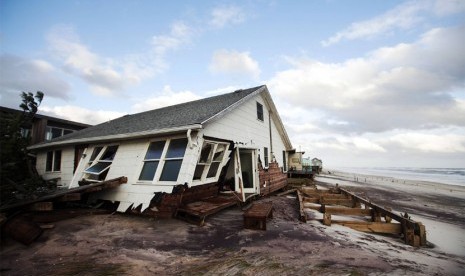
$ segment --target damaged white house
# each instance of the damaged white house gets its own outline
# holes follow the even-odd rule
[[[180,185],[188,189],[205,185],[225,186],[244,202],[250,196],[258,195],[268,185],[267,180],[261,179],[260,172],[272,165],[282,173],[286,173],[289,154],[293,150],[288,136],[268,90],[265,85],[230,93],[131,115],[127,115],[47,142],[29,147],[37,154],[36,169],[44,179],[58,178],[61,186],[72,188],[84,183],[103,181],[123,176],[128,178],[127,183],[111,190],[93,194],[95,198],[119,203],[118,211],[125,212],[129,207],[138,208],[143,211],[149,207],[155,195],[162,193],[170,194]]]

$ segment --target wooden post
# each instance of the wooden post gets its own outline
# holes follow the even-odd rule
[[[331,214],[329,213],[324,213],[323,216],[323,224],[327,226],[331,226]]]

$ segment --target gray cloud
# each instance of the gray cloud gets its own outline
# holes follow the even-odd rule
[[[7,55],[5,54],[0,56],[0,97],[2,105],[14,108],[18,108],[20,100],[20,94],[22,91],[27,92],[43,91],[47,97],[57,98],[66,100],[70,98],[70,85],[60,77],[56,69],[46,61],[29,59],[13,55]]]

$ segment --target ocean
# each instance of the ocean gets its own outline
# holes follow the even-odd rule
[[[393,167],[380,167],[366,168],[344,167],[339,168],[335,168],[335,170],[343,171],[349,173],[383,176],[409,180],[420,180],[440,183],[454,185],[465,186],[465,168],[415,168]]]

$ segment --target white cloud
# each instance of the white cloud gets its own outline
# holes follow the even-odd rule
[[[184,22],[179,21],[174,23],[171,27],[170,33],[165,35],[157,35],[152,38],[152,43],[155,57],[155,61],[157,65],[161,71],[166,70],[167,66],[168,66],[165,60],[167,53],[177,49],[181,46],[190,42],[192,36],[195,32],[194,29],[185,24]]]
[[[465,9],[465,2],[460,0],[427,0],[423,1],[408,1],[397,6],[381,15],[375,17],[365,21],[357,22],[352,23],[350,26],[321,42],[323,46],[329,46],[339,42],[342,40],[351,40],[363,38],[367,38],[378,35],[388,33],[397,29],[410,29],[416,26],[420,22],[424,21],[428,17],[433,15],[440,16],[444,16],[463,12]]]
[[[210,25],[216,28],[222,28],[229,24],[238,24],[244,22],[246,17],[244,11],[240,8],[236,6],[225,6],[221,7],[218,7],[214,9],[210,12],[212,17],[210,21]]]
[[[53,106],[55,107],[47,106],[40,106],[40,112],[48,115],[57,117],[78,122],[85,123],[93,125],[105,122],[125,115],[126,114],[118,112],[101,110],[88,109],[76,106],[68,105],[63,106]]]
[[[340,63],[324,63],[319,61],[304,59],[294,59],[290,69],[278,73],[268,83],[270,90],[280,99],[303,109],[316,109],[325,115],[318,121],[321,128],[355,133],[372,132],[381,132],[395,128],[410,128],[415,129],[430,128],[439,125],[452,125],[465,126],[465,107],[450,91],[465,90],[465,56],[460,46],[465,44],[465,27],[458,28],[434,29],[426,33],[415,43],[398,45],[379,49],[361,58],[350,59]],[[342,124],[334,124],[334,122],[345,122]]]
[[[48,40],[52,54],[62,62],[65,71],[82,79],[89,84],[95,93],[102,95],[113,95],[124,89],[129,85],[133,85],[138,83],[143,79],[151,76],[155,73],[151,68],[150,59],[136,59],[134,56],[130,57],[117,59],[100,56],[92,51],[84,44],[79,39],[78,35],[74,32],[73,28],[60,26],[53,29],[48,36]]]
[[[213,54],[211,62],[209,66],[210,71],[214,73],[221,73],[234,75],[239,76],[249,76],[257,80],[260,74],[260,69],[257,61],[256,61],[251,57],[249,52],[240,52],[233,50],[220,49],[222,50],[218,50]]]
[[[0,91],[2,105],[10,105],[18,106],[20,101],[20,94],[22,91],[35,93],[36,91],[40,91],[44,92],[46,97],[57,98],[67,100],[70,96],[70,85],[59,76],[59,72],[49,62],[39,59],[27,59],[22,57],[11,55],[0,55]],[[10,100],[11,104],[6,104]]]
[[[163,90],[160,96],[155,96],[144,100],[139,103],[133,104],[132,109],[136,112],[141,112],[149,110],[156,109],[164,107],[200,99],[199,96],[190,91],[186,91],[174,92],[169,85],[165,85]]]

